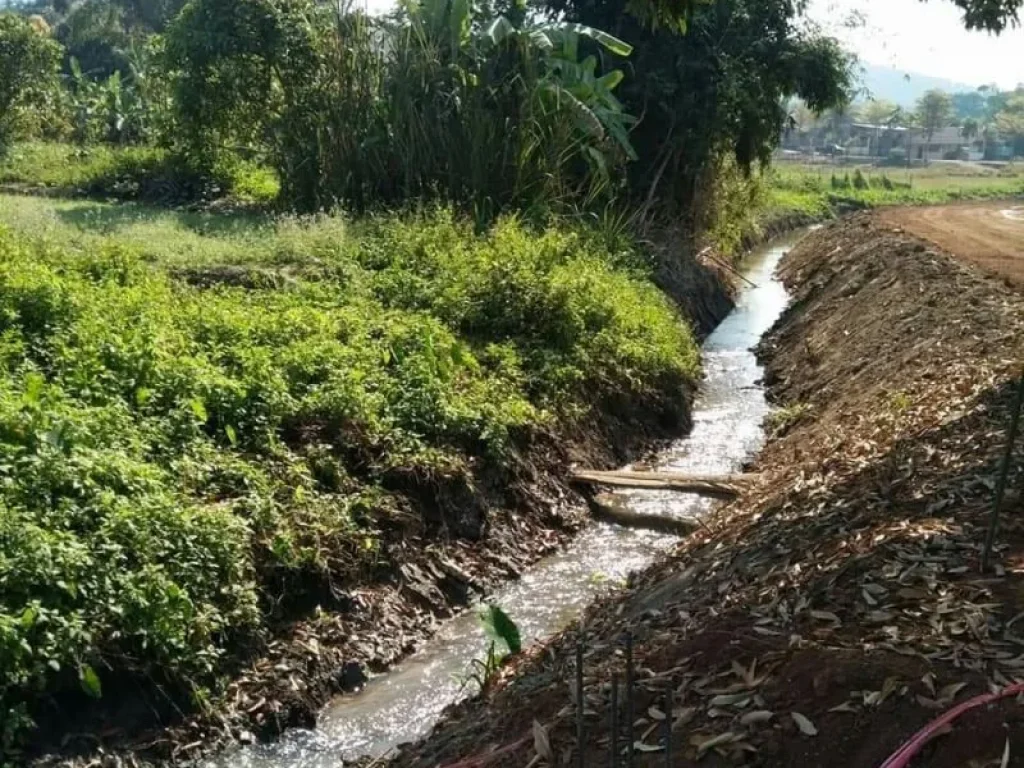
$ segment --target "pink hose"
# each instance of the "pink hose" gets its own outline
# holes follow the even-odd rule
[[[983,694],[968,700],[948,711],[919,731],[882,764],[881,768],[906,768],[912,759],[929,740],[935,736],[937,732],[966,712],[988,703],[1024,692],[1024,682],[1009,686],[998,693]]]

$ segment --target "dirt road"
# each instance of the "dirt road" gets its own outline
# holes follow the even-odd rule
[[[1018,288],[1024,288],[1024,206],[1019,203],[991,203],[912,208],[896,208],[883,211],[880,215],[886,223],[902,227],[914,235],[931,241],[960,258],[1004,279]]]

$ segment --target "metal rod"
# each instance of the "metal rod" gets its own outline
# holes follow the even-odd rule
[[[610,735],[611,739],[611,753],[610,764],[611,768],[617,768],[618,764],[618,690],[619,682],[617,673],[613,673],[611,683]]]
[[[631,632],[627,632],[625,641],[626,647],[626,716],[627,720],[626,729],[627,742],[626,747],[627,758],[626,762],[627,768],[633,768],[634,758],[634,734],[635,712],[634,691],[635,683],[633,651],[633,636]]]
[[[581,638],[577,643],[576,656],[577,734],[577,758],[578,768],[585,768],[584,761],[585,727],[584,721],[585,711],[583,664],[584,654],[584,645]]]
[[[988,570],[996,536],[998,531],[1000,511],[1004,496],[1015,442],[1020,420],[1021,411],[1024,406],[1024,374],[1022,374],[1011,414],[1011,420],[1008,428],[1005,448],[996,485],[994,500],[982,557],[981,568],[983,572]]]

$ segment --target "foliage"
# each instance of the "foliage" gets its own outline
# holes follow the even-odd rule
[[[643,275],[641,255],[605,247],[585,234],[559,225],[537,234],[506,218],[484,235],[446,211],[365,221],[222,218],[23,198],[24,206],[47,206],[55,221],[76,222],[80,240],[27,222],[26,232],[0,231],[0,708],[27,700],[30,714],[43,697],[108,696],[109,680],[150,679],[173,693],[214,683],[228,653],[265,632],[284,594],[292,602],[312,585],[354,579],[387,560],[389,536],[442,524],[445,487],[474,488],[473,473],[496,472],[498,489],[535,432],[585,422],[605,396],[655,407],[659,418],[683,423],[683,393],[697,374],[697,346],[676,312]],[[130,244],[118,235],[130,210],[163,222],[205,222],[205,240],[232,246],[240,262],[230,269],[222,259],[185,269]],[[420,480],[407,498],[396,488],[395,473]],[[496,614],[495,629],[514,648],[514,636]],[[166,249],[176,241],[165,231],[156,244]]]
[[[67,64],[72,57],[78,61],[83,72],[90,78],[103,81],[118,71],[124,79],[131,75],[134,52],[152,41],[154,33],[163,32],[167,24],[183,7],[187,0],[79,0],[73,3],[66,0],[46,0],[34,4],[34,9],[45,16],[53,28],[55,36],[67,50]]]
[[[812,410],[811,404],[801,402],[796,402],[773,410],[765,419],[765,429],[775,437],[779,437],[787,432],[795,425],[804,419]]]
[[[59,65],[60,46],[46,35],[46,30],[33,25],[30,19],[12,13],[0,12],[0,158],[7,151],[15,135],[19,113],[27,107],[41,107],[53,93]]]
[[[789,119],[784,104],[789,96],[800,95],[814,112],[847,102],[851,86],[850,62],[836,41],[798,24],[796,7],[785,0],[724,0],[713,5],[696,4],[687,20],[686,35],[667,25],[653,29],[630,14],[625,0],[552,0],[544,6],[550,14],[604,29],[611,29],[635,47],[630,62],[632,73],[617,91],[627,112],[642,117],[631,135],[639,160],[629,166],[629,191],[633,200],[651,209],[656,206],[673,215],[688,214],[698,230],[713,214],[712,186],[729,154],[743,170],[769,157]]]
[[[121,145],[128,144],[154,143],[168,129],[169,111],[169,97],[168,86],[160,68],[155,63],[160,51],[157,42],[133,46],[126,56],[125,75],[118,69],[104,79],[86,76],[77,58],[71,57],[69,63],[68,93],[73,139],[80,143],[104,142]]]
[[[936,131],[949,125],[953,115],[953,106],[951,96],[946,92],[939,90],[930,90],[924,94],[917,104],[915,115],[919,126],[925,133],[928,143]]]
[[[273,173],[264,168],[227,156],[210,172],[189,166],[186,161],[163,150],[150,147],[112,147],[101,145],[76,146],[57,143],[27,142],[17,144],[0,163],[0,183],[13,183],[52,188],[71,195],[86,194],[107,199],[113,198],[169,204],[177,204],[214,199],[227,195],[244,202],[267,204],[277,197],[279,186]]]
[[[485,632],[492,643],[500,643],[508,654],[519,654],[523,648],[519,628],[501,607],[493,603],[488,605],[480,611],[480,620]]]
[[[1022,6],[1022,0],[953,0],[954,4],[964,11],[964,24],[969,29],[985,30],[997,33],[1004,31],[1009,27],[1017,27],[1020,23],[1020,10]]]
[[[579,37],[584,36],[621,55],[630,48],[611,36],[585,27],[560,24],[515,24],[506,17],[474,17],[471,4],[433,1],[414,6],[386,22],[305,0],[197,0],[187,6],[168,36],[169,61],[176,73],[175,101],[189,153],[208,162],[224,144],[266,148],[281,178],[285,199],[304,210],[316,210],[342,203],[357,209],[434,197],[475,207],[482,221],[508,206],[529,209],[563,201],[584,203],[606,195],[613,167],[631,151],[626,129],[629,123],[612,93],[623,74],[612,69],[599,76],[597,57],[578,58]]]
[[[479,611],[478,617],[486,635],[490,641],[483,659],[472,659],[471,670],[463,684],[475,682],[480,692],[486,692],[496,679],[506,659],[520,653],[522,649],[520,630],[514,621],[497,604],[489,604]]]
[[[868,169],[855,168],[853,179],[809,167],[788,168],[784,166],[771,170],[766,182],[765,206],[769,213],[791,210],[828,216],[835,205],[842,202],[868,206],[940,204],[957,200],[978,200],[1003,198],[1024,195],[1024,176],[1012,171],[1004,175],[955,175],[941,168],[906,171],[905,180],[894,180],[887,172],[875,177]],[[858,172],[863,178],[866,186],[859,189],[854,185]]]

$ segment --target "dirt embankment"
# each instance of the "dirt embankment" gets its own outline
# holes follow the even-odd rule
[[[775,434],[758,461],[765,483],[719,513],[666,561],[635,579],[622,596],[593,608],[582,623],[520,661],[489,697],[457,707],[427,742],[407,749],[391,763],[402,768],[445,766],[524,740],[487,766],[523,766],[534,752],[533,720],[547,727],[554,754],[565,760],[577,750],[570,688],[577,640],[585,641],[586,765],[608,765],[610,679],[623,671],[621,636],[633,632],[637,664],[637,737],[657,745],[656,706],[670,684],[675,694],[674,765],[877,766],[917,730],[954,704],[1022,676],[1024,643],[1015,624],[1024,608],[1024,526],[1021,522],[1024,446],[1017,444],[994,574],[979,574],[979,557],[1012,397],[1011,381],[1024,361],[1024,296],[923,241],[895,230],[874,214],[858,214],[810,236],[784,260],[783,276],[795,296],[791,308],[763,344],[773,395],[783,407]],[[942,768],[997,761],[1008,737],[1014,761],[1024,754],[1024,722],[1012,706],[977,709],[927,747],[915,765]],[[663,753],[639,753],[636,766],[663,766]]]

